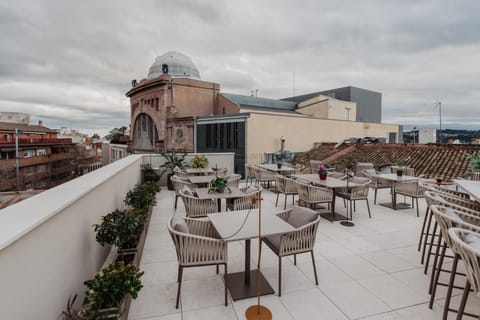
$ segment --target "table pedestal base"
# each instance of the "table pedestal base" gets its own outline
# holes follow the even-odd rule
[[[380,203],[380,205],[396,210],[409,209],[411,208],[411,205],[407,203],[397,203],[395,207],[394,208],[393,203]]]
[[[356,225],[351,221],[344,220],[346,221],[341,221],[340,224],[347,227],[352,227]]]
[[[256,305],[251,305],[246,311],[246,319],[249,320],[270,320],[272,319],[272,315],[271,311],[267,308],[261,305],[260,306]]]
[[[250,273],[250,282],[248,285],[245,280],[245,272],[231,273],[224,276],[225,280],[227,283],[227,287],[234,301],[241,299],[249,298],[253,297],[257,297],[257,289],[258,291],[257,278],[258,270],[252,270]],[[267,281],[261,273],[260,275],[261,290],[260,295],[265,295],[272,294],[275,292]]]
[[[332,222],[334,221],[338,221],[347,220],[347,217],[343,215],[337,213],[336,212],[332,218],[332,212],[324,212],[320,214],[321,217],[326,219]]]

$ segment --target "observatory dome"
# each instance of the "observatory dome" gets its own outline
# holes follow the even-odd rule
[[[152,66],[150,67],[147,79],[152,79],[157,77],[163,74],[162,65],[164,64],[168,65],[168,72],[172,77],[181,78],[189,78],[200,79],[200,75],[199,71],[191,59],[191,58],[186,55],[176,51],[170,51],[160,56],[157,56]]]

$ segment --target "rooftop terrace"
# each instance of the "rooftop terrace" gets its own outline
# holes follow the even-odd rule
[[[428,307],[428,290],[429,276],[424,275],[417,246],[425,205],[422,199],[420,206],[421,217],[417,219],[415,209],[394,211],[379,205],[373,205],[373,198],[369,197],[373,216],[369,220],[365,203],[358,203],[353,218],[355,226],[350,228],[321,219],[317,235],[315,249],[319,286],[315,285],[310,257],[308,254],[298,255],[296,267],[291,256],[284,259],[282,277],[282,296],[275,295],[262,296],[262,303],[272,311],[274,319],[379,319],[440,319],[446,290],[441,287],[432,311]],[[223,268],[217,276],[214,267],[185,268],[180,308],[175,310],[175,302],[177,286],[177,262],[173,244],[166,228],[167,221],[173,215],[185,216],[184,208],[180,200],[177,211],[173,211],[174,193],[164,189],[157,195],[158,203],[154,210],[140,268],[146,272],[143,278],[144,287],[130,309],[129,319],[169,320],[190,319],[244,319],[247,307],[256,303],[256,298],[232,301],[229,295],[228,307],[223,306]],[[267,246],[262,246],[262,271],[273,288],[277,291],[278,259]],[[229,272],[243,271],[244,242],[229,243],[228,264]],[[263,194],[263,214],[272,214],[275,210],[275,194],[265,190]],[[480,299],[471,295],[466,309],[476,314],[480,314]],[[380,190],[377,203],[389,201],[390,197],[388,190]],[[252,269],[256,264],[257,244],[252,240]],[[456,289],[453,306],[459,305],[461,291]],[[342,202],[338,201],[335,209],[341,213],[345,212]],[[450,313],[450,318],[455,319],[455,314]]]

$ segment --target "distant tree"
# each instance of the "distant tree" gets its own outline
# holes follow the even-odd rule
[[[110,132],[111,137],[110,142],[112,143],[116,143],[125,144],[128,140],[129,137],[125,135],[126,132],[128,128],[125,126],[123,126],[119,128],[113,128]]]
[[[100,139],[100,136],[96,133],[95,132],[92,136],[93,139]]]

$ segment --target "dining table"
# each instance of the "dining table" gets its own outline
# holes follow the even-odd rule
[[[187,168],[185,170],[188,175],[210,175],[214,173],[213,169],[209,168]]]
[[[470,195],[475,200],[480,202],[480,181],[472,180],[454,179],[453,181],[455,185],[456,185],[462,189]]]
[[[258,282],[258,272],[260,272],[260,295],[274,294],[274,290],[267,280],[261,273],[261,271],[251,269],[251,240],[259,237],[259,209],[252,209],[250,210],[242,210],[208,214],[208,218],[222,239],[227,242],[240,241],[245,240],[245,252],[244,271],[225,274],[224,277],[226,284],[234,301],[257,296]],[[261,219],[261,233],[262,237],[294,231],[295,228],[280,218],[272,211],[262,210]]]
[[[380,203],[380,205],[396,210],[407,209],[411,208],[411,205],[407,203],[396,203],[396,195],[395,188],[398,183],[407,182],[417,181],[420,179],[419,177],[404,175],[399,176],[396,174],[378,173],[373,176],[392,182],[391,197],[391,202],[385,203]]]
[[[211,175],[188,175],[188,180],[193,184],[194,184],[198,186],[203,186],[208,185],[214,178],[215,180],[215,176]]]
[[[314,185],[332,189],[333,193],[333,197],[331,205],[331,209],[330,213],[321,213],[320,216],[332,222],[337,221],[344,220],[348,220],[347,217],[335,211],[336,199],[336,194],[339,190],[347,188],[351,188],[361,186],[358,184],[350,181],[346,179],[339,179],[327,176],[327,179],[321,180],[318,174],[296,174],[292,176],[293,178],[308,182]]]
[[[225,188],[224,192],[209,192],[209,188],[198,188],[195,190],[199,199],[213,199],[217,201],[218,211],[219,212],[221,212],[222,206],[222,199],[226,199],[239,198],[246,196],[246,193],[235,187],[229,187],[229,190]]]
[[[275,172],[285,175],[289,175],[295,173],[295,168],[289,166],[283,165],[279,168],[278,168],[277,164],[261,164],[257,166],[268,171]]]

